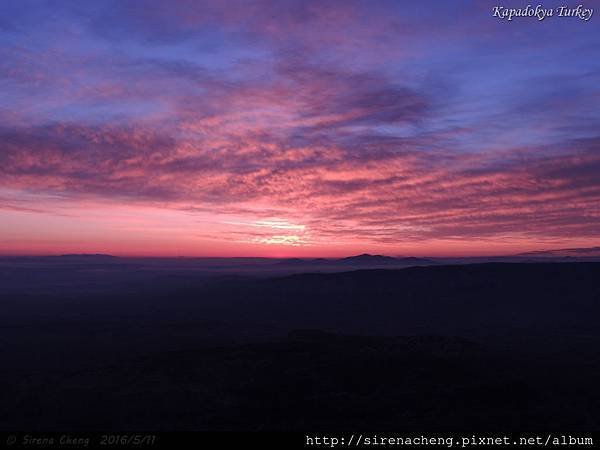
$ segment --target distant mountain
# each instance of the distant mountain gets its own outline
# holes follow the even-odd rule
[[[304,259],[302,258],[292,258],[283,260],[276,263],[277,266],[298,267],[305,267],[314,266],[335,268],[341,266],[346,266],[375,267],[385,265],[397,265],[395,266],[407,265],[434,264],[433,260],[423,258],[411,257],[396,258],[391,256],[366,254],[347,257],[339,259],[311,258]]]
[[[62,254],[64,255],[59,255],[54,257],[69,259],[117,259],[117,257],[112,255],[106,254]]]
[[[396,258],[388,256],[380,255],[364,254],[343,258],[337,261],[337,262],[345,264],[361,264],[359,265],[367,264],[371,265],[390,264],[398,264],[400,261]]]

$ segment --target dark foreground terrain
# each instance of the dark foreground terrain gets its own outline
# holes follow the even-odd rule
[[[600,430],[600,326],[600,263],[479,264],[368,270],[335,273],[280,275],[249,270],[217,272],[158,260],[145,262],[100,258],[0,259],[0,348],[2,352],[0,426],[2,430],[320,430]]]

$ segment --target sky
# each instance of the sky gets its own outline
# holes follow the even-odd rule
[[[305,0],[297,1],[98,0],[94,1],[0,1],[0,254],[103,253],[152,256],[339,256],[360,253],[442,256],[508,254],[545,249],[600,245],[600,10],[588,22],[574,17],[514,18],[511,22],[492,16],[492,1]],[[545,8],[580,2],[543,2]],[[503,6],[526,7],[527,2],[508,1]]]

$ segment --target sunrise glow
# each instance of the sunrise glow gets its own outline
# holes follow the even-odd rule
[[[600,241],[600,70],[600,46],[589,45],[599,28],[577,20],[508,22],[493,19],[487,2],[468,2],[457,21],[457,2],[439,2],[435,15],[418,3],[390,2],[233,2],[128,2],[40,3],[31,9],[24,1],[0,5],[0,254],[110,253],[117,255],[174,256],[339,256],[363,252],[397,255],[462,255],[511,254],[539,249],[594,246]]]

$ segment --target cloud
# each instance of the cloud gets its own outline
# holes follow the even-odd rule
[[[226,237],[268,245],[320,245],[324,242],[362,242],[389,245],[427,240],[530,239],[599,238],[600,160],[599,113],[594,109],[600,72],[593,62],[596,48],[585,45],[589,38],[572,24],[560,24],[553,32],[516,26],[513,35],[497,25],[482,27],[485,11],[475,8],[457,22],[448,15],[431,15],[417,7],[401,7],[395,2],[242,2],[238,8],[230,2],[131,2],[84,4],[72,1],[26,8],[15,2],[3,4],[0,91],[0,187],[17,193],[3,208],[28,212],[60,210],[60,202],[101,201],[134,208],[145,205],[192,214],[212,215]],[[547,57],[534,67],[524,64],[540,53]],[[34,196],[54,198],[41,209]],[[574,59],[574,47],[584,52]]]

